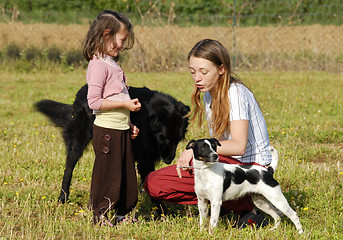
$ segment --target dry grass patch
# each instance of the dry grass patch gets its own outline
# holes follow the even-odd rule
[[[343,26],[323,26],[319,25],[305,26],[248,27],[235,29],[235,35],[232,27],[182,27],[165,25],[160,27],[142,26],[135,26],[136,43],[133,49],[123,55],[123,66],[132,71],[162,71],[179,69],[185,67],[187,54],[197,41],[206,38],[216,39],[223,43],[229,50],[232,56],[237,55],[237,66],[241,68],[259,70],[285,70],[292,69],[307,70],[311,69],[341,71],[343,60]],[[68,25],[46,24],[0,23],[1,36],[0,41],[0,50],[12,43],[24,48],[34,47],[41,50],[54,46],[64,52],[75,50],[80,51],[83,39],[88,29],[88,25]],[[236,41],[234,50],[234,34]]]

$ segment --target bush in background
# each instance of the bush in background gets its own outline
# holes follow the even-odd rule
[[[14,43],[11,43],[0,52],[0,68],[11,68],[19,70],[25,70],[29,71],[34,70],[38,68],[45,68],[51,65],[58,67],[76,68],[83,67],[87,66],[86,62],[83,57],[82,53],[80,51],[71,49],[64,52],[60,49],[54,46],[41,50],[37,48],[32,46],[26,49],[19,46]]]
[[[17,47],[17,45],[13,43],[9,45],[6,50],[7,56],[10,59],[19,59],[20,57],[20,49],[18,45]]]

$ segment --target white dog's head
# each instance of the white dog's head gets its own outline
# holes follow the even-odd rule
[[[200,161],[202,161],[208,163],[213,163],[218,161],[218,154],[216,153],[217,147],[217,146],[221,146],[221,145],[218,140],[214,138],[209,138],[211,139],[206,139],[192,140],[188,142],[186,149],[193,149],[194,159]]]

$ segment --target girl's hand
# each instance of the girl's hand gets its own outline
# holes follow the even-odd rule
[[[192,170],[193,169],[188,167],[190,167],[190,163],[193,157],[193,150],[191,149],[190,149],[183,151],[183,152],[180,156],[177,161],[176,168],[177,173],[180,179],[181,177],[182,179],[181,169],[188,171]]]
[[[129,101],[127,101],[127,109],[129,109],[131,111],[139,111],[141,108],[141,104],[137,98],[136,98],[134,99],[133,99]]]
[[[139,129],[138,127],[134,125],[130,122],[131,137],[131,139],[135,139],[138,135],[140,130]]]

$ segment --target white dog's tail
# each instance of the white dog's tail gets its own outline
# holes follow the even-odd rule
[[[275,171],[277,167],[278,163],[278,153],[276,149],[274,147],[270,146],[269,149],[270,152],[272,156],[272,160],[269,166],[270,167],[274,170],[272,171]]]

